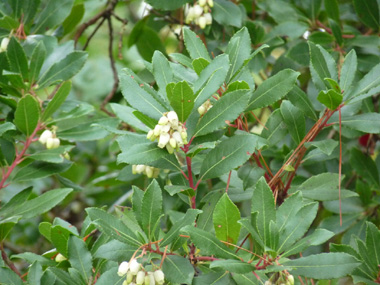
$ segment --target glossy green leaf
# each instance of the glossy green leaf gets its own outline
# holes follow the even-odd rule
[[[236,243],[239,236],[240,232],[241,225],[236,222],[240,219],[240,212],[236,205],[232,202],[226,192],[220,199],[216,205],[214,211],[213,216],[213,220],[216,237],[220,240],[228,242],[234,244]]]
[[[83,3],[79,3],[81,4],[74,5],[72,8],[70,13],[67,17],[62,24],[63,30],[64,30],[63,34],[66,35],[75,29],[75,28],[81,21],[85,13],[85,7]]]
[[[232,252],[234,251],[230,249],[220,241],[211,233],[201,229],[188,225],[190,226],[183,227],[181,231],[190,236],[191,241],[194,243],[197,248],[201,250],[202,254],[210,255],[214,255],[221,258],[232,259],[240,259]]]
[[[54,1],[50,1],[39,15],[34,26],[32,30],[34,34],[44,33],[47,29],[51,29],[62,23],[66,17],[70,14],[71,10],[74,0],[63,0],[59,2]]]
[[[14,122],[18,129],[28,136],[30,136],[33,132],[37,126],[40,116],[40,107],[38,101],[31,95],[27,95],[18,102],[18,105],[15,113],[15,117]]]
[[[16,130],[16,129],[15,125],[10,122],[6,122],[0,125],[0,137],[5,133],[8,131],[12,130]]]
[[[203,70],[204,69],[209,65],[209,61],[201,57],[200,58],[194,59],[192,62],[192,67],[193,67],[195,72],[199,75]]]
[[[13,181],[29,181],[35,179],[47,177],[52,175],[55,174],[63,172],[67,170],[72,166],[72,162],[65,162],[60,164],[43,162],[39,161],[36,161],[22,168],[17,172],[13,178]]]
[[[339,46],[340,44],[340,47],[343,43],[342,31],[339,25],[335,20],[329,19],[329,24],[331,28],[333,34]]]
[[[291,104],[290,101],[284,100],[281,105],[280,110],[281,108],[281,113],[286,124],[288,128],[290,134],[292,138],[297,145],[301,142],[305,135],[306,131],[305,122],[305,118],[301,110]]]
[[[175,84],[174,83],[167,85],[166,90],[167,95],[171,105],[173,109],[177,114],[180,122],[185,122],[192,110],[194,105],[194,101],[195,97],[192,89],[186,81],[182,81]]]
[[[153,70],[153,74],[160,91],[161,92],[165,94],[166,88],[166,87],[169,83],[173,82],[173,72],[166,57],[159,51],[155,51],[153,55],[152,62]]]
[[[266,139],[269,145],[275,145],[279,142],[287,135],[288,131],[287,132],[287,127],[281,114],[281,113],[280,109],[277,109],[270,115],[268,120],[265,125],[265,127],[262,131],[261,136]]]
[[[362,114],[351,116],[342,116],[342,118],[341,122],[343,126],[346,126],[352,129],[363,132],[368,133],[380,133],[380,114],[378,113],[364,113],[366,114]]]
[[[367,26],[372,29],[377,30],[379,29],[379,5],[377,1],[375,0],[369,0],[363,1],[357,0],[353,0],[354,7],[356,12],[359,17],[360,20]]]
[[[165,279],[172,283],[185,284],[192,284],[194,273],[194,269],[189,260],[181,256],[172,255],[168,255],[165,259],[162,265],[162,269],[165,275]]]
[[[98,278],[96,284],[101,285],[109,285],[107,284],[122,285],[124,281],[125,282],[126,279],[125,276],[120,276],[117,274],[118,268],[116,267],[114,267],[103,273],[102,274],[99,279]]]
[[[331,89],[327,91],[321,90],[317,98],[320,103],[321,103],[329,109],[331,110],[335,110],[341,103],[343,99],[343,95],[332,89]]]
[[[340,78],[340,86],[344,93],[345,92],[350,89],[352,84],[354,80],[358,62],[357,61],[357,57],[356,53],[354,49],[353,49],[345,56],[341,71]]]
[[[148,143],[150,142],[138,145],[135,145],[126,151],[118,155],[117,161],[118,163],[139,164],[146,164],[168,156],[170,156],[166,149],[162,149],[157,146],[157,143]]]
[[[317,148],[327,155],[331,155],[334,149],[338,146],[339,142],[332,139],[327,139],[325,140],[308,142],[303,145],[308,148],[311,146],[313,146]]]
[[[300,88],[296,85],[295,85],[293,89],[286,95],[287,99],[295,106],[301,110],[304,114],[315,121],[319,120],[318,119],[312,104],[307,94]]]
[[[59,83],[59,82],[68,80],[80,71],[84,65],[87,58],[87,53],[80,51],[76,51],[69,53],[66,57],[59,61],[54,63],[47,71],[43,73],[37,83],[40,89],[51,85]]]
[[[8,268],[4,267],[0,267],[0,282],[1,284],[10,285],[22,285],[24,284],[22,280],[15,272]]]
[[[18,199],[13,201],[20,201],[21,202],[12,207],[2,208],[0,211],[0,215],[5,217],[9,217],[15,215],[21,216],[26,219],[27,218],[31,218],[39,215],[49,210],[55,206],[65,198],[68,194],[72,192],[72,189],[66,188],[57,189],[51,190],[33,199],[22,202],[23,198],[21,196],[13,197]],[[25,191],[25,195],[29,194]],[[23,193],[24,198],[25,197]]]
[[[296,275],[300,275],[304,277],[320,279],[330,279],[337,278],[345,276],[353,271],[356,267],[360,265],[357,259],[350,255],[345,253],[322,253],[293,260],[289,260],[283,263],[284,266],[294,267],[289,273]]]
[[[192,59],[203,58],[210,62],[211,62],[211,59],[207,50],[201,39],[192,31],[188,28],[183,28],[184,43],[185,43],[186,48],[190,55]]]
[[[9,61],[10,71],[21,74],[21,75],[24,80],[28,79],[29,74],[28,69],[28,63],[26,55],[24,50],[20,44],[16,39],[15,37],[12,37],[9,42],[7,50],[7,56]]]
[[[310,64],[312,79],[316,87],[322,90],[327,88],[325,87],[329,87],[328,84],[324,79],[327,78],[332,78],[334,79],[332,75],[329,70],[328,65],[326,61],[322,52],[322,48],[318,45],[319,46],[316,45],[312,42],[308,42],[309,46],[310,56]]]
[[[139,85],[130,74],[129,70],[123,69],[120,75],[120,84],[123,95],[130,105],[137,110],[148,116],[153,118],[157,120],[161,117],[163,113],[167,111],[154,97],[143,89]]]
[[[377,64],[357,83],[352,87],[347,90],[346,90],[344,98],[347,99],[351,99],[357,97],[362,94],[364,94],[379,86],[380,84],[380,78],[378,75],[380,72],[380,64]],[[356,100],[352,100],[353,103]]]
[[[90,253],[87,248],[86,243],[81,239],[75,236],[70,236],[68,243],[68,255],[69,261],[72,267],[73,268],[79,271],[84,280],[87,281],[91,278],[92,274],[92,257]]]
[[[45,121],[55,113],[63,103],[66,99],[70,92],[72,86],[70,81],[67,81],[62,84],[54,95],[53,99],[49,102],[46,108],[43,112],[42,116],[42,120]]]
[[[30,62],[29,77],[29,82],[33,84],[38,79],[41,69],[46,57],[46,49],[42,41],[36,45],[36,46],[33,51]]]
[[[194,132],[193,136],[198,136],[205,135],[225,126],[227,121],[233,122],[245,109],[247,105],[250,95],[246,90],[239,90],[227,93],[223,96],[214,104],[212,108],[205,113],[199,121]]]
[[[248,160],[251,155],[257,147],[258,141],[258,137],[250,134],[245,135],[236,135],[230,138],[223,141],[216,147],[209,152],[206,156],[203,162],[201,167],[200,176],[202,180],[221,176],[223,174],[241,165]]]
[[[215,208],[216,204],[219,200],[222,195],[222,194],[217,192],[211,194],[211,198],[208,203],[205,203],[202,208],[202,212],[199,216],[197,220],[197,227],[204,230],[209,231],[213,230],[213,222],[212,220],[214,208]]]
[[[328,17],[339,23],[340,19],[338,1],[336,0],[324,0],[325,9],[327,13]]]
[[[239,260],[235,260],[227,259],[225,260],[218,260],[214,261],[210,264],[210,268],[220,268],[226,271],[242,274],[251,272],[255,270],[255,268],[253,264],[247,263]]]
[[[147,235],[149,240],[154,240],[155,236],[155,231],[159,225],[160,220],[162,213],[162,192],[160,187],[156,180],[153,180],[146,190],[142,199],[141,219],[142,227]]]
[[[29,284],[41,285],[41,279],[43,272],[41,264],[37,262],[34,262],[30,268],[28,274],[27,279]]]
[[[228,26],[241,27],[242,25],[243,16],[242,12],[238,6],[232,2],[225,0],[215,0],[214,2],[213,13],[213,17],[215,21],[222,25]],[[232,18],[231,15],[235,15]]]
[[[9,218],[3,219],[0,220],[0,240],[2,243],[4,239],[5,240],[10,232],[13,228],[18,222],[21,218],[21,216],[14,216]]]
[[[76,279],[71,277],[69,273],[61,269],[54,267],[50,267],[49,266],[48,271],[52,272],[57,279],[58,280],[64,284],[70,284],[77,285],[81,284],[81,280],[76,280]]]
[[[99,258],[116,261],[117,262],[121,262],[127,260],[128,260],[132,257],[136,250],[136,248],[135,247],[125,243],[123,243],[117,240],[111,240],[111,241],[104,244],[99,247],[96,251],[94,255],[94,258]]]
[[[351,166],[355,169],[355,171],[367,180],[372,184],[379,185],[379,175],[376,164],[375,163],[370,156],[366,155],[361,151],[355,148],[351,149],[350,162]]]
[[[247,111],[265,107],[270,105],[276,102],[284,97],[289,91],[293,89],[295,83],[300,73],[289,69],[286,69],[279,72],[275,75],[269,78],[262,83],[253,94],[251,99],[246,110]]]

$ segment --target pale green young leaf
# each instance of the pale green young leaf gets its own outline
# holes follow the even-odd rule
[[[71,81],[67,81],[62,84],[54,95],[53,99],[49,102],[46,108],[43,112],[42,117],[42,121],[46,121],[48,119],[56,112],[66,99],[70,92],[72,86]]]
[[[172,283],[181,284],[192,284],[194,273],[194,269],[192,265],[187,258],[181,256],[173,255],[168,255],[165,259],[162,265],[162,269],[165,275],[165,279]]]
[[[247,111],[265,107],[270,105],[276,102],[284,97],[289,91],[293,89],[296,80],[300,73],[289,69],[286,69],[279,72],[275,75],[269,78],[262,83],[253,94],[251,99],[246,110]]]
[[[230,138],[223,141],[216,147],[209,152],[206,156],[202,164],[200,172],[200,176],[202,180],[217,177],[241,165],[248,160],[251,155],[257,147],[259,140],[257,136],[250,134],[245,134],[243,135],[236,135]]]
[[[43,42],[41,40],[36,46],[33,51],[30,61],[29,78],[29,82],[33,84],[38,78],[43,64],[46,57],[46,49]]]
[[[210,62],[212,60],[211,59],[207,50],[205,46],[199,37],[192,31],[188,28],[183,28],[183,35],[186,48],[190,55],[192,59],[203,58]]]
[[[21,74],[21,75],[24,80],[28,79],[29,74],[28,69],[28,63],[26,55],[24,49],[16,39],[15,37],[12,37],[9,42],[7,49],[7,55],[9,62],[10,71],[13,72]]]
[[[204,69],[209,65],[209,61],[201,57],[201,58],[194,59],[192,62],[192,66],[194,70],[198,75],[199,76]]]
[[[282,116],[288,128],[290,134],[292,138],[297,145],[301,142],[305,135],[306,129],[305,122],[305,118],[300,109],[294,106],[289,102],[291,101],[284,100],[282,103],[280,108]]]
[[[173,83],[166,86],[166,91],[169,102],[173,109],[177,114],[180,122],[185,122],[192,110],[194,105],[194,101],[195,97],[192,89],[186,81],[182,81],[175,84]]]
[[[299,275],[305,277],[319,279],[328,279],[339,278],[347,275],[351,273],[360,263],[356,258],[348,254],[344,253],[322,253],[296,259],[286,261],[282,264],[287,267],[292,267],[293,269],[288,271],[292,274]]]
[[[216,237],[220,240],[228,242],[234,244],[236,243],[239,236],[240,232],[241,225],[236,222],[240,220],[240,212],[236,205],[232,202],[226,192],[220,199],[216,205],[214,211],[213,216],[213,220]]]
[[[75,236],[70,236],[68,243],[68,258],[70,263],[72,267],[80,272],[80,274],[86,282],[91,278],[92,274],[92,257],[90,253],[87,248],[86,243],[81,239]]]
[[[335,110],[341,103],[343,99],[343,95],[340,93],[339,93],[332,89],[331,89],[327,91],[321,90],[317,98],[317,100],[329,109],[331,110]]]
[[[142,227],[147,235],[149,240],[152,241],[155,239],[155,230],[160,220],[162,213],[162,192],[160,187],[157,181],[153,180],[146,190],[142,199],[141,218]]]
[[[234,121],[245,109],[249,99],[250,95],[249,91],[245,90],[239,90],[227,93],[213,105],[213,107],[204,114],[196,126],[195,132],[192,136],[198,136],[205,135],[214,131],[222,127],[226,126],[226,121]]]
[[[340,78],[340,86],[343,91],[344,92],[348,91],[351,87],[352,84],[354,80],[358,62],[357,61],[357,57],[356,53],[354,49],[353,49],[345,56],[341,71]]]
[[[28,136],[31,135],[37,126],[40,116],[40,107],[38,101],[31,95],[27,95],[21,99],[18,103],[17,108],[14,115],[15,117],[14,122],[18,129],[26,135]]]
[[[221,258],[232,259],[239,259],[237,255],[230,249],[220,241],[211,233],[193,226],[187,225],[189,226],[184,227],[181,231],[190,236],[190,240],[195,244],[195,246],[201,250],[202,254],[209,255],[214,255]]]

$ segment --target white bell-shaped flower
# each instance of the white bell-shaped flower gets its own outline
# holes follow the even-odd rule
[[[169,121],[167,117],[166,116],[162,116],[158,122],[159,125],[166,125],[168,122]]]
[[[139,271],[136,276],[136,283],[137,285],[141,285],[144,284],[145,276],[145,272],[143,271]]]
[[[136,259],[134,259],[130,262],[129,266],[130,272],[133,275],[138,275],[136,274],[140,271],[141,265],[142,264],[138,263]]]
[[[154,136],[158,137],[159,136],[161,132],[162,126],[157,124],[154,129],[153,132],[154,132]]]
[[[194,11],[194,18],[197,18],[201,16],[203,12],[203,8],[199,5],[195,5],[194,7],[193,5]]]
[[[163,148],[166,146],[170,139],[170,135],[168,133],[164,133],[162,134],[161,134],[159,138],[158,147]]]
[[[177,129],[178,127],[178,116],[176,112],[175,111],[172,111],[168,112],[167,116],[171,125],[173,129]]]
[[[207,25],[207,21],[205,17],[204,16],[200,16],[202,17],[199,17],[198,24],[201,29],[205,29],[206,25]]]
[[[207,0],[199,0],[198,2],[201,7],[203,7],[207,4]]]
[[[51,149],[58,148],[60,145],[60,140],[57,138],[47,138],[46,143],[46,147],[47,149]]]
[[[213,0],[208,0],[208,5],[209,7],[213,7],[214,5],[214,4]]]
[[[53,133],[49,130],[45,130],[41,135],[39,139],[39,142],[43,143],[41,144],[46,144],[48,138],[53,138]]]
[[[122,276],[126,275],[129,269],[129,263],[127,261],[123,261],[119,266],[117,274],[120,276]]]
[[[212,17],[211,13],[206,13],[202,16],[204,16],[206,20],[206,24],[209,25],[213,24],[212,23]],[[210,103],[211,102],[207,101],[208,102]]]
[[[8,40],[10,39],[6,37],[2,39],[0,47],[0,52],[2,52],[6,51],[10,40]]]
[[[154,272],[154,276],[155,280],[159,285],[164,284],[164,272],[163,274],[162,270],[157,270]]]

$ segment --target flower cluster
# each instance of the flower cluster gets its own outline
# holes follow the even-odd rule
[[[57,148],[60,146],[60,142],[59,138],[57,138],[54,129],[53,132],[49,130],[45,130],[41,135],[39,139],[40,143],[45,144],[47,149],[52,149]]]
[[[202,116],[211,108],[212,108],[213,105],[211,104],[210,100],[208,100],[204,102],[198,109],[198,113]]]
[[[213,0],[199,0],[197,4],[193,6],[188,8],[185,21],[188,24],[193,21],[202,29],[204,29],[207,25],[211,25],[212,23],[212,17],[211,13],[209,13],[211,7],[213,7]]]
[[[139,164],[140,165],[132,165],[132,173],[135,174],[144,174],[149,178],[157,178],[160,172],[160,169],[158,168],[153,167]]]
[[[160,270],[146,272],[142,267],[140,263],[138,263],[136,259],[132,259],[129,263],[126,261],[124,261],[119,265],[118,272],[119,277],[126,276],[126,280],[123,283],[123,285],[156,285],[156,284],[160,285],[164,284],[164,273]]]
[[[175,111],[171,111],[164,114],[160,119],[158,123],[153,130],[150,130],[146,137],[152,141],[158,140],[158,147],[162,148],[166,147],[166,148],[171,155],[175,149],[178,151],[180,147],[187,143],[187,134],[186,130],[182,124],[178,119],[178,117]]]

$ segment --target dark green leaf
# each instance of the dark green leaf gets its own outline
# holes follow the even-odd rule
[[[201,57],[200,58],[194,59],[192,63],[192,67],[193,67],[195,72],[196,72],[199,76],[203,69],[204,69],[209,65],[209,61]]]
[[[162,213],[162,192],[160,187],[156,180],[153,180],[146,190],[142,199],[141,219],[142,227],[147,235],[149,240],[152,241],[155,239],[155,231],[159,225],[160,220]]]
[[[38,285],[42,284],[41,283],[41,278],[43,273],[41,264],[38,262],[34,262],[30,268],[29,270],[27,279],[29,284]]]
[[[275,75],[269,78],[262,83],[253,94],[252,98],[248,104],[247,111],[265,107],[270,105],[276,102],[285,96],[289,91],[293,89],[295,83],[300,73],[289,69],[286,69],[279,72]]]
[[[153,74],[160,91],[163,94],[165,94],[167,86],[169,83],[173,82],[173,72],[166,57],[159,51],[155,51],[155,52],[152,59],[153,70]]]
[[[48,149],[37,152],[29,156],[29,158],[36,160],[52,163],[61,163],[65,160],[64,159],[63,155],[69,151],[74,147],[72,146],[69,145],[65,146],[61,146],[57,148],[53,149]]]
[[[9,285],[22,285],[24,284],[20,277],[14,272],[10,269],[5,267],[0,267],[0,284]]]
[[[68,243],[68,255],[69,261],[71,265],[74,269],[78,270],[86,282],[91,278],[92,274],[92,258],[90,253],[87,248],[86,243],[81,239],[75,236],[70,236]]]
[[[136,129],[146,132],[150,129],[139,120],[137,119],[134,113],[136,111],[132,108],[119,104],[115,103],[111,103],[110,105],[112,110],[119,119]],[[156,125],[157,121],[153,120],[153,125],[152,123],[153,128]]]
[[[102,274],[98,280],[96,282],[97,285],[107,285],[111,284],[116,285],[122,285],[125,281],[126,280],[125,276],[121,276],[121,277],[117,274],[118,268],[116,267],[114,267],[103,273]]]
[[[207,50],[205,46],[199,37],[192,31],[188,28],[183,28],[183,32],[184,40],[186,48],[190,55],[192,59],[203,58],[210,62],[211,62],[211,59]]]
[[[188,284],[192,284],[194,273],[194,267],[190,264],[189,260],[183,257],[174,255],[168,255],[163,262],[162,269],[165,275],[165,279],[173,283]]]
[[[32,163],[19,170],[13,178],[13,181],[27,181],[50,176],[54,174],[63,172],[67,170],[72,166],[72,162],[65,162],[61,164],[49,163],[37,161],[36,161]]]
[[[351,166],[354,168],[357,173],[366,179],[366,180],[372,184],[379,185],[379,173],[377,169],[377,167],[375,163],[370,156],[368,156],[364,154],[359,150],[355,148],[354,147],[351,151],[350,162]]]
[[[239,260],[235,260],[228,259],[224,260],[218,260],[214,261],[210,264],[210,268],[220,268],[226,271],[232,272],[234,273],[238,273],[242,274],[251,272],[255,270],[255,268],[253,264],[247,263]]]
[[[193,91],[186,81],[182,81],[175,84],[174,83],[167,85],[166,90],[167,96],[173,109],[177,114],[180,122],[185,122],[192,110],[194,105],[194,101],[195,97]]]
[[[155,8],[161,10],[175,10],[181,7],[185,4],[191,2],[190,0],[169,0],[165,1],[157,0],[147,0],[146,2],[153,6]]]
[[[72,82],[68,81],[62,84],[59,88],[55,94],[53,98],[48,104],[42,115],[42,120],[45,121],[48,119],[56,112],[66,99],[70,92],[71,88],[71,83]]]
[[[340,86],[344,93],[347,90],[349,90],[353,82],[355,75],[357,67],[357,57],[356,53],[354,49],[353,49],[345,56],[341,72],[340,79]]]
[[[35,98],[31,95],[27,95],[19,101],[15,114],[14,122],[18,129],[28,136],[30,136],[33,132],[37,126],[40,116],[40,108],[39,104]]]
[[[0,125],[0,137],[5,133],[8,131],[12,130],[16,130],[16,129],[15,125],[10,122],[5,122],[5,123]]]
[[[341,122],[343,126],[346,126],[352,129],[367,133],[372,133],[376,134],[380,133],[380,114],[378,113],[364,113],[366,114],[362,114],[351,116],[342,116]]]
[[[353,5],[354,3],[355,10],[361,21],[367,26],[375,30],[379,30],[379,9],[378,2],[375,0],[367,0],[363,1],[357,0],[353,0]]]
[[[42,41],[40,41],[36,46],[33,51],[30,62],[29,81],[29,82],[33,84],[38,78],[43,64],[46,57],[46,49]]]
[[[228,26],[241,27],[243,18],[242,12],[239,7],[235,4],[229,1],[225,0],[215,0],[214,3],[213,13],[213,17],[215,21],[224,26]],[[235,15],[232,18],[231,15]]]
[[[281,105],[280,110],[281,108],[281,113],[290,133],[291,136],[294,141],[297,145],[301,142],[305,135],[306,130],[305,123],[305,118],[300,109],[299,109],[291,104],[290,101],[284,100]]]
[[[141,144],[132,146],[132,147],[118,155],[117,161],[118,163],[139,164],[146,164],[168,156],[170,156],[166,149],[162,149],[157,146],[157,143],[151,143],[147,140],[148,143]]]
[[[63,30],[64,30],[63,35],[67,35],[69,33],[73,30],[74,30],[76,26],[80,23],[83,17],[85,12],[85,8],[83,3],[81,3],[74,6],[73,7],[69,15],[64,21],[62,24]]]
[[[329,70],[328,65],[326,61],[322,52],[322,47],[316,45],[312,42],[308,42],[309,46],[310,56],[310,67],[311,71],[312,79],[316,87],[321,90],[326,89],[326,87],[329,87],[328,84],[324,79],[327,78],[332,78],[334,79],[332,75]]]
[[[339,23],[340,19],[338,1],[336,0],[324,0],[325,9],[327,13],[328,17],[332,19],[338,23]]]
[[[7,50],[7,55],[9,60],[10,70],[10,71],[21,74],[23,79],[25,80],[29,78],[28,65],[28,63],[24,49],[22,47],[15,37],[12,37],[9,42]]]
[[[380,72],[380,64],[378,64],[372,68],[359,82],[352,87],[347,90],[345,90],[345,94],[344,98],[347,99],[351,99],[357,97],[362,97],[358,95],[360,95],[364,94],[374,89],[380,85],[380,78],[378,75]],[[355,99],[351,101],[352,103],[356,101]],[[347,70],[347,72],[352,72],[352,70],[350,71]]]
[[[333,34],[338,44],[338,45],[342,45],[343,42],[342,31],[339,25],[335,20],[329,19],[329,24],[331,28]]]
[[[265,125],[266,128],[264,128],[261,134],[263,138],[267,139],[269,145],[275,145],[279,142],[285,137],[288,132],[287,131],[287,127],[281,114],[281,113],[280,109],[276,109],[269,117],[269,118]]]
[[[117,240],[111,240],[111,241],[107,243],[100,246],[97,250],[94,255],[94,258],[99,258],[116,261],[117,262],[121,262],[127,260],[128,260],[132,257],[136,250],[136,248],[135,247],[125,243],[123,243]]]

